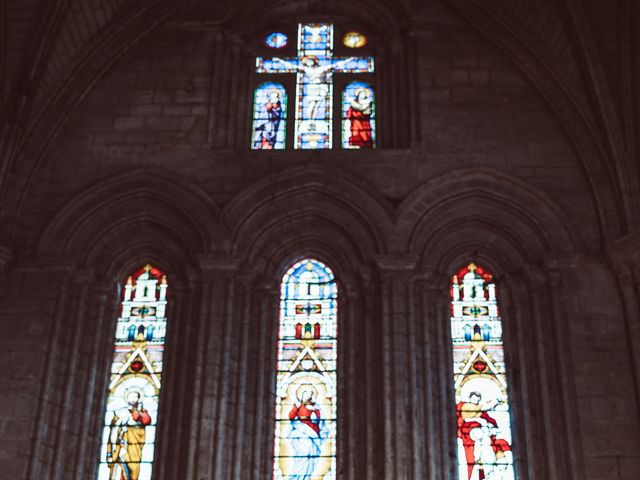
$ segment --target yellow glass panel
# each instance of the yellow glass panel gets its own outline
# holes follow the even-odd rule
[[[349,48],[359,48],[364,46],[367,42],[367,37],[357,32],[352,31],[345,34],[343,38],[343,44]]]

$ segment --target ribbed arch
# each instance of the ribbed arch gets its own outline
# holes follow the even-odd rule
[[[213,244],[220,244],[225,236],[224,230],[219,224],[218,209],[209,198],[196,187],[143,169],[138,169],[111,177],[89,188],[69,201],[52,220],[39,239],[37,250],[40,255],[71,255],[85,262],[116,248],[126,248],[126,244],[156,237],[153,243],[158,244],[160,239],[167,239],[165,247],[184,252],[189,252],[193,255],[209,251]]]

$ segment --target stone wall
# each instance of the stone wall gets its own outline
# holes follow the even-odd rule
[[[240,32],[191,8],[161,24],[101,76],[53,141],[20,201],[13,253],[5,259],[0,302],[0,378],[0,463],[7,478],[39,480],[94,477],[119,286],[128,273],[148,261],[160,265],[171,279],[170,326],[155,474],[156,479],[266,479],[271,475],[278,281],[291,262],[304,256],[316,256],[334,268],[340,284],[340,370],[339,479],[454,479],[455,418],[451,385],[448,320],[448,277],[468,260],[477,261],[495,273],[501,293],[514,423],[514,441],[519,479],[634,479],[640,476],[638,391],[640,346],[633,335],[638,316],[637,238],[617,238],[611,193],[594,180],[563,114],[525,59],[515,58],[452,10],[430,4],[403,21],[409,31],[396,36],[377,30],[380,83],[387,112],[380,111],[381,123],[402,133],[379,132],[386,147],[371,151],[250,151],[249,146],[250,85],[256,44],[246,38],[261,25],[250,25]]]

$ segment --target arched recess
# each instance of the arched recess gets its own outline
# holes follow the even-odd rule
[[[434,266],[440,271],[450,273],[462,259],[458,256],[476,252],[502,252],[504,258],[512,259],[511,269],[528,261],[540,261],[544,254],[570,254],[584,251],[582,242],[570,220],[546,195],[519,179],[490,169],[470,169],[451,172],[436,178],[416,190],[404,200],[399,209],[398,227],[398,237],[407,242],[402,248],[406,251],[419,255],[424,263]],[[493,271],[505,271],[492,264]]]
[[[398,226],[400,238],[407,238],[406,249],[420,258],[422,271],[429,274],[428,280],[418,287],[419,292],[427,292],[436,308],[429,313],[435,326],[426,320],[419,320],[425,329],[434,328],[436,333],[432,341],[447,349],[451,346],[449,280],[459,269],[473,262],[493,272],[500,293],[510,404],[513,413],[514,453],[518,478],[580,478],[581,446],[570,433],[576,428],[575,393],[571,370],[558,366],[571,364],[569,340],[565,335],[567,318],[559,300],[562,293],[558,279],[561,273],[552,266],[557,259],[574,257],[584,251],[581,239],[575,233],[570,220],[543,194],[522,181],[494,171],[472,169],[451,172],[435,179],[410,195],[400,207]],[[456,422],[452,380],[444,388],[437,407],[450,420],[442,429],[441,436],[449,441],[448,452],[455,459]],[[452,356],[448,353],[437,358],[427,357],[438,365],[443,375],[451,379]],[[555,454],[559,451],[573,451],[573,458]],[[452,464],[446,463],[453,473]]]
[[[9,226],[4,233],[8,239],[15,233],[16,222],[46,162],[46,156],[58,136],[66,126],[79,106],[110,69],[173,14],[194,0],[163,0],[140,6],[137,10],[123,10],[124,15],[108,24],[114,28],[104,28],[90,43],[83,46],[69,65],[64,70],[68,75],[51,81],[56,87],[45,95],[46,100],[40,109],[33,109],[33,99],[40,98],[35,94],[29,96],[30,100],[23,102],[19,114],[19,128],[15,128],[7,150],[12,156],[6,159],[8,173],[0,185],[0,218]],[[33,69],[39,74],[50,71],[43,65],[49,58],[42,54],[55,39],[44,36],[38,54],[43,63],[38,63]],[[56,32],[60,15],[53,15],[43,23],[53,22],[49,31]],[[51,85],[38,76],[25,82],[36,85]]]
[[[361,183],[345,174],[338,176],[321,167],[311,166],[292,169],[265,179],[246,189],[225,207],[223,217],[233,236],[232,251],[241,261],[241,276],[252,293],[253,309],[258,310],[249,330],[266,332],[254,337],[252,346],[267,359],[249,378],[259,375],[263,380],[256,387],[257,395],[250,389],[240,392],[242,402],[254,404],[264,417],[261,429],[268,433],[262,444],[262,455],[273,450],[273,417],[277,323],[281,281],[288,268],[302,259],[313,258],[329,266],[334,272],[338,288],[338,329],[341,340],[338,344],[338,393],[340,409],[345,412],[360,411],[359,415],[338,415],[338,471],[351,472],[347,478],[364,478],[370,468],[372,472],[382,455],[376,455],[379,441],[373,432],[380,431],[380,417],[377,413],[381,387],[375,376],[376,369],[363,371],[363,365],[376,365],[379,361],[379,323],[375,319],[370,270],[371,258],[388,251],[387,237],[392,230],[391,208],[383,199],[367,191]],[[237,432],[235,442],[249,445],[254,432]],[[264,458],[264,467],[256,478],[270,478],[272,462]],[[257,292],[263,292],[271,299],[261,308],[255,307],[258,296]],[[367,455],[363,451],[363,442],[367,443]]]
[[[158,268],[170,279],[171,286],[167,308],[168,326],[162,397],[158,419],[156,458],[163,458],[161,466],[154,470],[154,478],[176,478],[184,460],[185,450],[172,448],[169,438],[181,438],[179,444],[188,449],[188,419],[181,405],[194,399],[195,368],[186,372],[180,366],[197,364],[197,349],[191,348],[199,328],[194,315],[206,292],[201,258],[220,251],[227,237],[219,222],[219,211],[209,198],[193,186],[141,169],[114,176],[82,192],[62,209],[44,231],[37,246],[38,260],[63,259],[68,268],[51,287],[58,299],[49,319],[49,343],[46,363],[57,367],[43,371],[39,404],[43,420],[35,423],[28,478],[59,478],[65,472],[76,479],[97,469],[99,426],[96,420],[103,417],[104,398],[117,314],[127,276],[149,263]],[[50,400],[47,390],[62,389],[65,408],[61,408]],[[50,444],[55,444],[49,463],[41,461],[43,450]],[[78,444],[55,441],[70,432],[79,439]],[[71,412],[79,412],[77,419]]]
[[[232,249],[237,256],[252,265],[262,264],[269,272],[284,274],[279,268],[282,263],[293,259],[287,252],[299,251],[303,255],[311,254],[312,249],[317,252],[335,252],[335,257],[331,261],[333,268],[348,267],[353,270],[356,263],[388,251],[388,238],[393,229],[392,218],[393,210],[384,198],[367,190],[361,182],[343,173],[338,176],[327,168],[314,165],[291,169],[270,176],[245,189],[224,207],[223,218],[232,235]]]
[[[637,214],[624,204],[627,200],[622,194],[628,182],[621,167],[625,162],[625,155],[620,153],[615,141],[611,143],[609,139],[620,135],[616,124],[606,112],[606,107],[602,110],[594,109],[589,89],[575,87],[581,82],[564,69],[566,63],[554,63],[553,53],[544,49],[545,40],[527,34],[518,21],[504,14],[504,9],[495,10],[485,2],[473,0],[443,0],[444,4],[456,15],[463,19],[480,35],[484,37],[508,57],[539,92],[550,110],[560,122],[585,171],[598,215],[600,234],[603,239],[614,238],[628,228],[627,222],[633,221]],[[566,45],[560,48],[561,41],[556,41],[559,51],[569,51],[574,45]],[[580,56],[587,53],[580,51],[573,54],[576,64],[581,62]],[[609,94],[599,94],[598,100],[606,103],[602,98],[610,98]],[[604,130],[599,116],[606,119]],[[582,71],[585,78],[590,75]],[[615,157],[617,161],[611,161],[611,157]],[[602,86],[589,86],[594,89]]]
[[[37,253],[44,256],[72,257],[80,263],[88,264],[108,252],[115,258],[119,257],[116,252],[137,246],[149,245],[154,251],[162,250],[173,251],[177,256],[176,261],[193,258],[198,254],[208,254],[224,243],[225,235],[224,229],[220,227],[218,210],[209,197],[194,186],[178,182],[171,178],[141,169],[117,175],[89,188],[69,202],[56,216],[47,227],[38,242]]]

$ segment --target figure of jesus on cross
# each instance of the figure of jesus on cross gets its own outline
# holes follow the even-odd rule
[[[333,58],[333,24],[312,23],[299,25],[298,36],[298,58],[278,58],[266,59],[258,57],[255,70],[259,73],[297,73],[294,149],[332,149],[333,73],[371,73],[375,70],[373,57],[355,57]]]

